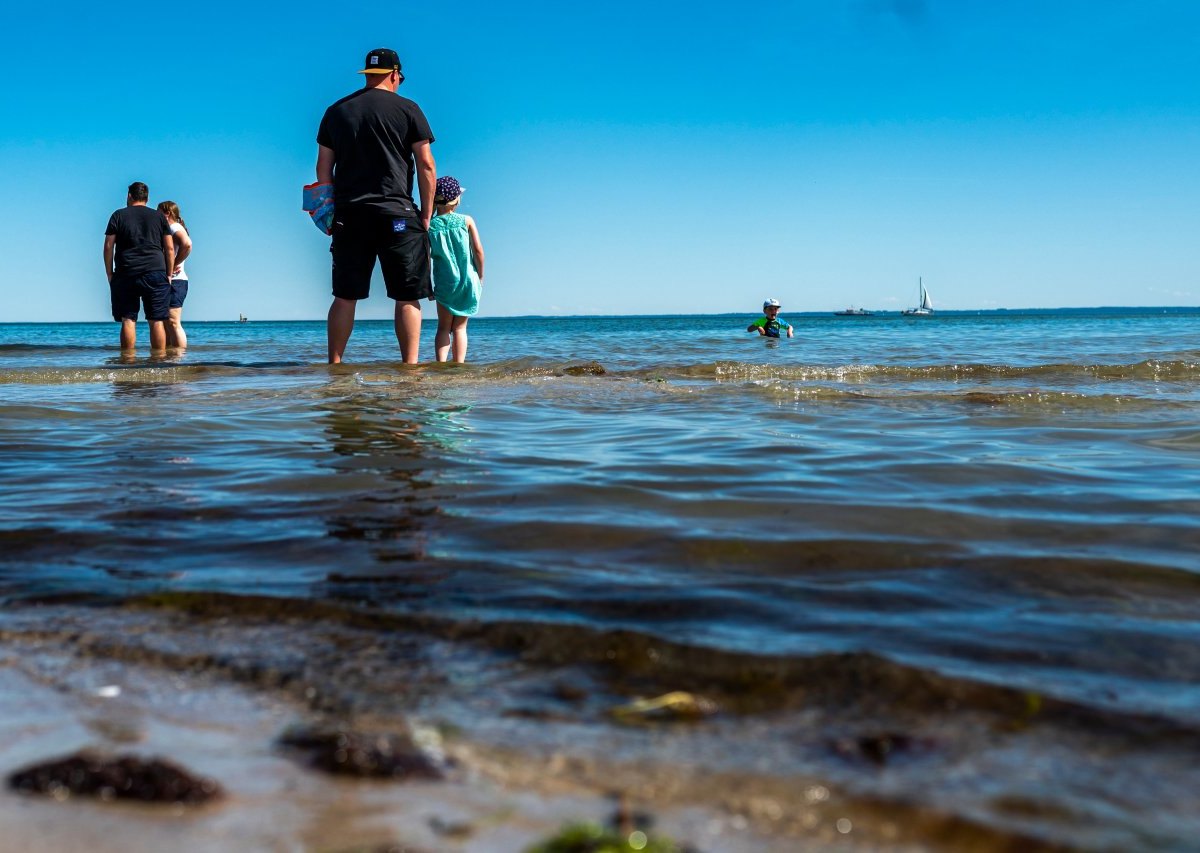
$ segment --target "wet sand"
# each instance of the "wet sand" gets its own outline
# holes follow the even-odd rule
[[[301,759],[278,746],[279,734],[300,723],[329,717],[282,691],[245,684],[203,667],[180,670],[100,656],[58,635],[20,637],[7,635],[0,660],[0,767],[7,776],[17,768],[86,748],[110,753],[165,757],[195,773],[218,780],[225,792],[219,800],[199,806],[105,802],[95,798],[27,795],[6,788],[0,795],[0,826],[5,827],[0,849],[32,851],[92,850],[97,851],[170,850],[175,852],[240,850],[518,850],[552,834],[566,822],[604,819],[614,809],[605,789],[578,782],[561,766],[546,773],[516,756],[492,756],[474,750],[464,739],[446,746],[455,766],[441,782],[346,779],[309,769]],[[681,836],[717,837],[733,826],[709,809],[672,808],[659,815],[661,827]],[[400,730],[409,724],[400,715],[356,720],[359,729]],[[769,851],[771,843],[742,836],[734,847]]]
[[[1038,801],[1037,792],[1085,772],[1100,773],[1144,747],[1160,761],[1142,780],[1147,789],[1129,794],[1178,811],[1181,830],[1195,818],[1175,785],[1194,776],[1195,737],[1147,719],[1100,719],[1083,709],[967,683],[896,684],[904,675],[864,658],[842,672],[772,673],[769,694],[754,689],[753,674],[713,655],[691,685],[668,645],[653,650],[663,681],[615,636],[591,643],[598,662],[555,637],[517,640],[512,627],[379,622],[381,614],[333,609],[320,615],[296,602],[200,595],[147,600],[118,608],[47,605],[7,611],[0,622],[0,770],[6,773],[83,749],[166,759],[222,785],[224,797],[201,806],[135,804],[21,794],[7,788],[0,796],[0,822],[10,849],[175,850],[521,850],[577,821],[607,822],[619,795],[643,825],[695,850],[776,851],[802,849],[989,850],[1102,849],[1120,835]],[[373,735],[410,735],[444,770],[444,779],[364,779],[330,775],[281,743],[287,733],[314,727]],[[703,681],[714,713],[613,714],[636,695],[655,696],[667,682],[692,689]],[[1012,790],[1014,777],[1028,778],[1026,799],[1002,803],[1007,822],[1024,810],[1028,833],[996,828],[980,804],[981,789]],[[1164,737],[1179,745],[1174,764],[1152,745]],[[1097,757],[1096,738],[1110,745]]]
[[[617,810],[616,791],[636,796],[635,812],[652,808],[654,829],[699,849],[792,850],[792,842],[775,836],[783,808],[766,793],[746,789],[730,802],[731,787],[715,790],[716,778],[695,779],[683,768],[614,763],[555,750],[526,752],[474,743],[463,731],[445,737],[400,713],[376,708],[337,712],[321,692],[337,689],[337,673],[288,686],[268,668],[244,670],[216,648],[250,647],[279,632],[270,626],[221,622],[221,640],[206,649],[194,644],[203,638],[156,615],[67,610],[54,612],[55,629],[6,630],[0,655],[0,768],[7,776],[16,769],[87,748],[104,753],[162,757],[221,784],[224,793],[217,801],[199,806],[105,802],[96,798],[0,793],[0,825],[5,826],[3,849],[58,852],[65,849],[206,851],[225,850],[521,850],[578,821],[607,822]],[[310,769],[302,757],[279,746],[280,734],[317,721],[362,732],[415,731],[448,762],[443,780],[348,779]],[[811,837],[834,841],[838,830],[814,808],[806,821]]]

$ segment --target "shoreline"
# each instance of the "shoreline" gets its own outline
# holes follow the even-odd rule
[[[1033,316],[1138,316],[1185,315],[1200,312],[1200,305],[1157,305],[1135,306],[1105,305],[1097,306],[1022,307],[938,308],[934,316],[961,317],[992,316],[1010,317]],[[752,304],[748,310],[669,314],[530,314],[490,315],[473,318],[476,322],[544,320],[582,320],[587,321],[633,319],[741,318],[759,315]],[[229,318],[215,319],[188,319],[188,325],[214,325],[326,323],[325,317],[283,319],[279,318],[248,318],[243,320]],[[0,326],[95,326],[110,329],[115,325],[112,320],[77,320],[61,321],[39,320],[0,321]],[[811,319],[835,316],[842,306],[825,309],[788,310],[784,312],[787,316]],[[893,318],[903,316],[904,307],[870,309],[872,317]],[[391,317],[361,317],[357,322],[391,324]],[[436,323],[436,317],[423,316],[426,323]]]

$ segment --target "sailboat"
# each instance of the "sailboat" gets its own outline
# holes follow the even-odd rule
[[[917,308],[905,309],[902,313],[907,316],[923,316],[932,315],[934,311],[928,291],[923,285],[923,280],[919,277],[920,304]]]

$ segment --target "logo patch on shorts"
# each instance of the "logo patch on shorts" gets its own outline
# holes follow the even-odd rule
[[[393,232],[398,233],[406,231],[407,225],[407,221],[404,219],[393,219]]]

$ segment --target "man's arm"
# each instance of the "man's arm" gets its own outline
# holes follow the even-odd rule
[[[417,176],[421,205],[421,217],[423,225],[427,230],[433,216],[436,179],[436,167],[429,141],[426,140],[413,144],[413,153],[416,166]]]
[[[103,254],[105,269],[107,279],[111,282],[114,272],[115,244],[115,235],[106,235],[103,248]]]
[[[316,164],[316,177],[318,182],[323,183],[332,183],[333,179],[333,172],[335,160],[335,154],[333,150],[319,144],[318,149],[318,156]]]
[[[163,238],[162,246],[164,255],[166,275],[169,281],[175,267],[175,255],[174,240],[169,231]]]

